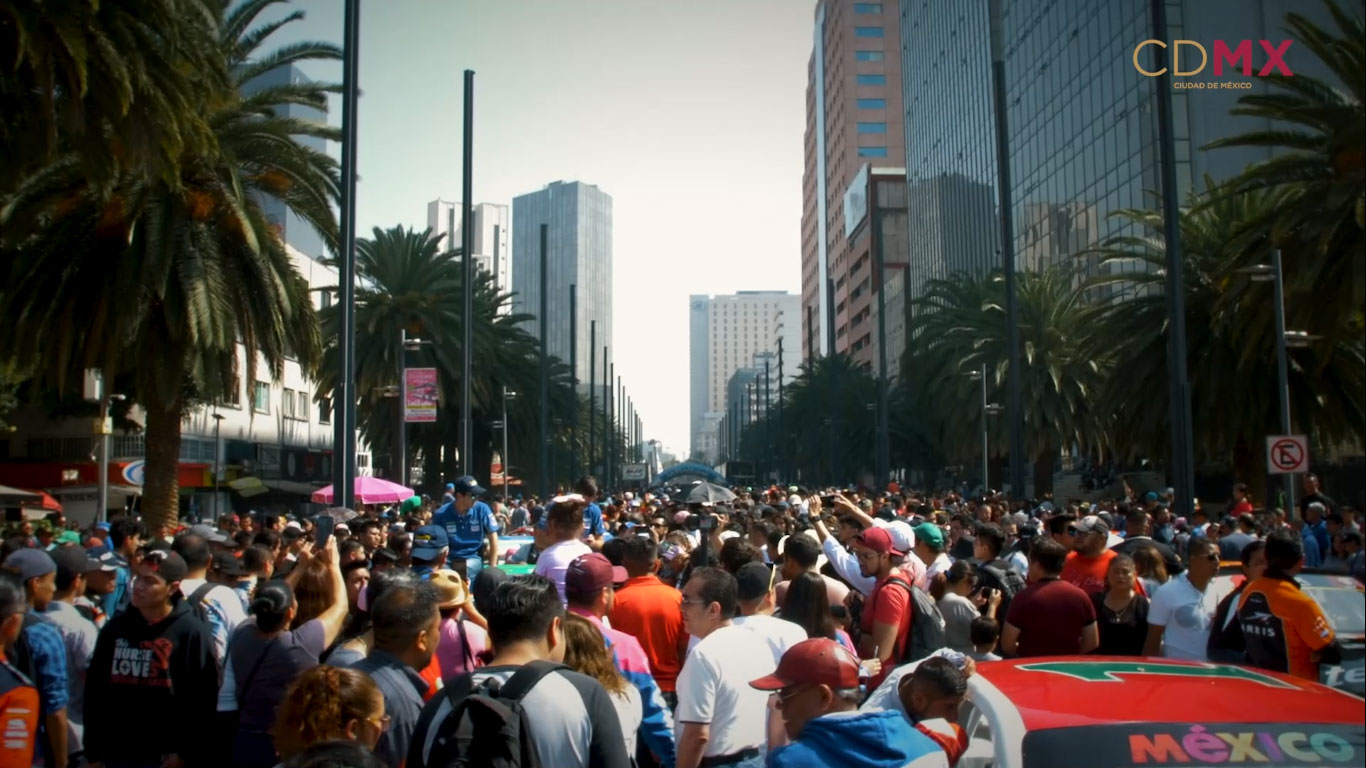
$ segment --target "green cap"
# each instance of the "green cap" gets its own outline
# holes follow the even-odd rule
[[[406,513],[419,508],[422,504],[422,500],[420,496],[414,495],[403,501],[400,506],[401,512]]]
[[[942,550],[944,543],[944,535],[942,529],[930,522],[922,522],[912,527],[912,531],[918,540],[923,541],[933,549],[938,550]]]
[[[77,531],[65,530],[55,538],[58,545],[79,545],[81,541],[80,535]]]

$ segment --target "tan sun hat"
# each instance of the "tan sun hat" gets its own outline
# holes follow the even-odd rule
[[[450,608],[464,605],[467,601],[467,592],[464,580],[458,572],[450,569],[441,569],[433,572],[430,578],[430,582],[438,591],[440,597],[439,608]]]

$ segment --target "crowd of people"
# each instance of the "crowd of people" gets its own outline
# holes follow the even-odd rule
[[[605,498],[591,476],[554,498],[500,505],[470,476],[449,483],[442,500],[299,519],[271,514],[227,515],[213,523],[151,530],[131,515],[54,536],[16,535],[5,540],[0,578],[0,714],[5,724],[0,766],[100,766],[115,768],[516,765],[618,767],[953,766],[969,744],[956,716],[978,665],[1013,657],[1095,654],[1231,661],[1314,679],[1335,651],[1333,631],[1316,603],[1297,589],[1294,576],[1307,565],[1363,577],[1362,514],[1335,504],[1310,476],[1299,515],[1255,508],[1238,485],[1221,520],[1173,518],[1171,491],[1095,504],[1008,501],[1004,498],[767,487],[722,504],[686,504],[675,488]],[[1243,576],[1230,590],[1216,587],[1216,573],[1235,560]],[[499,535],[532,539],[504,552]]]

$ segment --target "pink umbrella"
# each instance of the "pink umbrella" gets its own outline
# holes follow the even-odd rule
[[[359,476],[354,479],[354,494],[357,501],[368,504],[389,503],[397,503],[416,495],[412,489],[380,478],[365,476]],[[311,500],[316,503],[332,504],[334,500],[334,492],[332,484],[312,493]]]

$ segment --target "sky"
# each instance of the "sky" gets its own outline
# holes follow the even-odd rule
[[[807,62],[811,54],[814,0],[361,0],[357,235],[365,237],[375,226],[426,226],[426,202],[461,199],[463,69],[475,70],[473,189],[475,201],[510,205],[512,198],[562,179],[594,184],[613,197],[614,359],[647,433],[683,458],[688,450],[688,296],[752,290],[800,291],[800,219]],[[300,8],[306,17],[275,34],[262,49],[303,40],[342,41],[342,0],[295,0],[262,20]],[[318,63],[302,67],[314,79],[341,81],[340,64]],[[340,125],[340,104],[335,99],[328,120]]]

